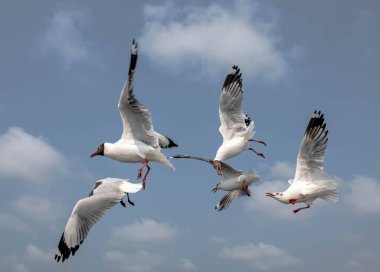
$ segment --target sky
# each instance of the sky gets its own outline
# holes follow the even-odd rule
[[[163,271],[316,271],[375,271],[380,265],[380,237],[377,233],[380,222],[380,146],[375,144],[380,137],[379,46],[380,5],[378,1],[279,1],[85,1],[6,1],[0,2],[0,83],[0,270],[17,272],[44,271],[122,271],[140,272]],[[152,162],[146,190],[130,196],[136,206],[115,206],[92,229],[77,253],[63,264],[54,262],[54,254],[64,227],[76,202],[90,193],[95,181],[107,177],[128,178],[135,183],[139,164],[125,164],[103,157],[89,158],[101,142],[117,142],[122,130],[117,104],[128,70],[131,42],[134,37],[139,43],[139,56],[134,86],[136,96],[151,112],[155,129],[176,141],[180,147],[163,151],[164,155],[187,154],[213,158],[220,143],[218,107],[220,89],[225,77],[233,65],[239,65],[243,74],[244,110],[255,122],[256,138],[267,142],[268,146],[250,145],[266,155],[265,160],[248,151],[228,161],[235,168],[245,170],[256,169],[261,177],[260,182],[251,186],[252,196],[240,199],[223,212],[215,212],[214,206],[222,196],[222,192],[212,193],[211,189],[220,179],[210,166],[197,161],[183,160],[172,161],[177,170]],[[284,191],[293,175],[300,143],[310,116],[315,109],[324,112],[329,132],[329,144],[325,158],[325,170],[338,184],[340,199],[336,205],[318,199],[311,208],[294,215],[290,206],[265,197],[265,192]]]

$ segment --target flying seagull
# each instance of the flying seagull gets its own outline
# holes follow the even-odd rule
[[[137,177],[142,178],[142,170],[147,166],[147,170],[143,178],[143,188],[145,189],[146,178],[150,170],[149,161],[155,161],[175,169],[171,162],[160,152],[161,148],[166,148],[177,147],[177,144],[169,138],[159,133],[154,130],[150,112],[135,98],[133,88],[133,80],[137,61],[138,53],[137,43],[133,40],[131,52],[131,57],[128,77],[122,90],[118,105],[119,110],[123,124],[123,132],[121,138],[115,143],[102,143],[95,152],[90,155],[93,157],[99,155],[108,157],[121,162],[130,163],[144,163],[139,169]]]
[[[129,193],[136,193],[142,189],[142,183],[133,184],[126,179],[110,178],[106,178],[101,180],[96,181],[94,188],[89,194],[89,196],[78,201],[74,208],[70,217],[66,225],[63,233],[59,242],[57,251],[55,255],[55,259],[57,262],[61,261],[63,262],[72,255],[74,256],[79,247],[83,242],[92,226],[103,216],[108,209],[119,203],[123,206],[127,207],[122,197],[126,194],[128,198],[128,203],[135,205],[129,198]]]
[[[336,203],[338,200],[337,185],[324,171],[323,167],[325,150],[326,152],[328,137],[327,139],[328,130],[326,130],[326,125],[323,114],[319,111],[315,111],[312,116],[306,129],[301,145],[297,160],[297,165],[294,179],[289,181],[290,186],[286,191],[282,192],[267,193],[266,195],[286,204],[294,204],[304,202],[306,206],[292,210],[296,213],[304,209],[310,208],[310,206],[317,198],[321,198],[331,203]]]
[[[219,190],[223,190],[228,192],[223,197],[216,205],[215,208],[216,210],[221,211],[229,207],[232,202],[242,196],[251,196],[251,191],[248,189],[251,184],[260,180],[260,178],[254,170],[250,170],[244,174],[242,171],[235,169],[226,163],[224,162],[216,162],[215,160],[207,159],[201,157],[197,157],[185,155],[176,155],[168,158],[186,158],[199,160],[204,161],[212,165],[214,168],[221,167],[222,173],[224,180],[216,184],[216,186],[211,191],[215,193]]]
[[[252,141],[266,145],[265,142],[253,139],[254,131],[254,122],[248,115],[244,114],[242,109],[243,93],[242,80],[240,70],[237,65],[232,67],[232,72],[227,75],[222,88],[220,98],[219,115],[221,123],[219,130],[223,138],[223,143],[219,148],[213,161],[222,162],[237,155],[246,150],[251,150],[257,155],[265,158],[264,155],[249,147],[249,142]],[[222,176],[221,167],[217,165],[217,174]]]

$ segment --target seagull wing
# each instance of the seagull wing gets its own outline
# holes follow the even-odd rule
[[[58,245],[58,250],[54,258],[59,262],[60,260],[64,261],[69,258],[70,254],[75,255],[75,253],[79,248],[80,244],[82,244],[90,229],[105,213],[105,212],[118,203],[119,203],[124,195],[123,193],[109,193],[105,194],[96,194],[86,198],[79,200],[73,209],[72,213],[67,223]]]
[[[234,169],[233,167],[228,164],[224,162],[220,162],[222,170],[222,174],[225,180],[239,176],[243,174],[243,172],[239,170]],[[185,155],[176,155],[174,156],[169,157],[172,158],[185,158],[199,160],[206,162],[214,166],[214,160],[204,158],[200,157]]]
[[[293,183],[307,181],[319,180],[327,175],[323,171],[324,156],[327,146],[328,136],[327,138],[328,131],[326,128],[326,124],[324,119],[324,115],[319,111],[315,111],[310,120],[305,132],[301,145],[297,160],[297,164],[295,176]]]
[[[137,52],[137,43],[133,40],[128,78],[123,87],[119,101],[118,106],[123,124],[123,133],[121,139],[129,141],[133,141],[139,140],[154,147],[158,147],[158,138],[154,131],[150,111],[145,107],[135,98],[133,90],[133,82],[135,70],[137,62],[138,53]]]
[[[241,190],[233,190],[224,195],[222,199],[216,204],[215,208],[217,211],[221,211],[229,207],[231,204],[233,202],[242,196],[244,196],[245,195],[243,191]]]
[[[233,71],[226,76],[221,92],[220,99],[219,113],[221,125],[219,129],[224,141],[228,140],[234,137],[235,134],[241,134],[245,132],[247,127],[246,120],[249,124],[252,120],[244,114],[242,108],[243,93],[242,84],[242,80],[240,70],[237,66],[233,66]]]

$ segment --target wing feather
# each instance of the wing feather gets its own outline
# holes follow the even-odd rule
[[[118,105],[119,110],[123,124],[123,130],[122,139],[132,141],[138,140],[146,143],[154,147],[158,147],[158,138],[154,131],[151,115],[148,109],[141,104],[134,96],[133,85],[134,75],[138,56],[137,43],[133,40],[130,65],[127,79],[122,90]]]
[[[327,147],[328,137],[328,130],[326,130],[326,125],[325,121],[324,116],[320,111],[315,111],[310,120],[305,132],[304,137],[301,143],[300,150],[298,154],[296,171],[295,175],[294,182],[307,180],[312,181],[319,178],[324,175],[323,169],[324,157],[325,152]]]
[[[215,208],[217,211],[221,211],[229,207],[231,204],[233,202],[242,196],[245,195],[242,191],[243,190],[233,190],[224,195],[220,201],[216,204]]]
[[[246,116],[243,112],[242,107],[243,93],[242,84],[242,80],[240,70],[237,66],[233,66],[233,71],[227,75],[222,88],[220,98],[219,114],[221,123],[219,130],[224,140],[228,140],[234,137],[235,134],[241,134],[245,132],[247,127],[246,122]]]

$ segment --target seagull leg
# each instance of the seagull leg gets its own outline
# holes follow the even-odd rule
[[[134,202],[131,201],[129,195],[129,193],[127,193],[128,204],[129,202],[133,207],[135,205]]]
[[[121,199],[120,202],[120,203],[125,209],[126,205],[125,202]]]
[[[244,179],[242,186],[242,190],[246,195],[250,197],[251,195],[248,189],[248,187],[245,183],[245,181]]]
[[[307,205],[307,206],[299,208],[298,208],[292,211],[295,213],[299,212],[301,210],[310,208],[310,205]]]
[[[146,180],[146,178],[149,172],[150,172],[150,168],[148,164],[148,160],[145,165],[146,165],[147,169],[148,169],[143,179],[142,185],[144,190],[145,190]]]
[[[264,154],[262,153],[257,152],[257,151],[252,148],[247,148],[252,151],[256,154],[256,155],[261,157],[264,158],[265,158]]]
[[[139,168],[138,172],[137,179],[140,179],[142,176],[142,171],[145,166],[147,166],[147,165],[149,161],[145,160],[145,163]]]
[[[264,141],[260,140],[251,139],[247,141],[251,141],[259,143],[265,145],[263,146],[267,146],[267,145]]]
[[[220,163],[217,167],[217,174],[220,176],[222,176],[221,164],[220,166]]]

